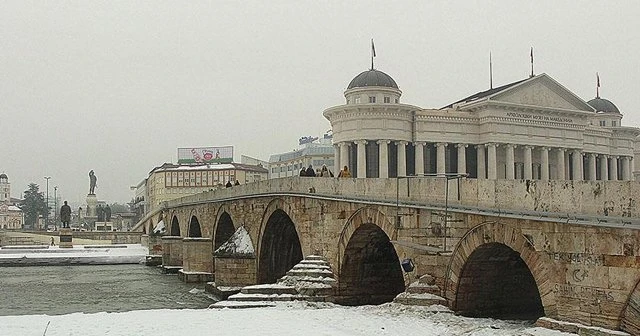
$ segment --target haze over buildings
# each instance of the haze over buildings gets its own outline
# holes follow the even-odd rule
[[[98,177],[96,193],[100,199],[125,202],[134,197],[129,188],[147,176],[149,170],[165,162],[175,162],[177,147],[234,145],[237,162],[241,154],[267,160],[271,154],[292,151],[299,135],[321,135],[331,127],[321,111],[344,102],[343,92],[352,77],[369,68],[370,38],[376,38],[376,68],[389,74],[398,82],[405,103],[427,108],[439,108],[489,87],[489,51],[493,59],[494,87],[525,78],[529,72],[530,46],[535,47],[535,73],[547,73],[585,101],[595,97],[596,71],[601,75],[601,95],[614,102],[623,114],[626,126],[640,126],[638,86],[640,76],[635,55],[640,49],[638,17],[640,4],[632,1],[575,4],[550,1],[521,4],[507,1],[481,2],[409,2],[303,3],[254,1],[222,3],[57,2],[34,5],[20,1],[0,2],[0,39],[4,48],[0,56],[0,134],[5,135],[0,151],[0,171],[11,177],[12,197],[18,197],[30,181],[45,186],[44,176],[50,176],[50,193],[54,185],[63,199],[82,203],[88,191],[88,173],[92,168]]]

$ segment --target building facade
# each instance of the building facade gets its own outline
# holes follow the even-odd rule
[[[16,205],[19,200],[15,200],[11,198],[11,189],[7,174],[2,173],[0,176],[0,229],[5,230],[19,230],[23,228],[24,220],[24,216],[22,210]]]
[[[546,74],[541,74],[472,95],[439,109],[428,109],[400,103],[401,91],[393,78],[381,71],[370,69],[359,74],[350,82],[344,94],[346,104],[326,109],[323,114],[331,123],[336,154],[335,169],[348,165],[354,177],[392,177],[412,175],[457,173],[480,179],[599,180],[631,180],[640,170],[635,167],[634,153],[640,128],[621,126],[622,114],[612,102],[598,97],[586,102]]]
[[[269,178],[276,178],[294,176],[298,176],[300,171],[303,167],[307,168],[311,165],[314,169],[320,169],[324,164],[332,170],[335,163],[334,159],[335,151],[332,142],[332,135],[326,132],[322,138],[312,137],[303,137],[299,139],[299,148],[289,152],[270,155],[269,162],[270,171]]]
[[[268,179],[268,170],[260,166],[246,165],[237,163],[219,164],[206,164],[184,165],[166,163],[161,166],[155,168],[150,172],[145,184],[146,200],[144,209],[145,213],[151,212],[158,208],[163,202],[182,197],[220,188],[224,188],[227,182],[244,184]]]

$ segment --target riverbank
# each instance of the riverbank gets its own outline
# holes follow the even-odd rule
[[[75,245],[71,248],[61,248],[58,246],[41,245],[23,246],[8,246],[0,247],[0,267],[17,266],[92,265],[125,264],[136,264],[144,262],[145,257],[148,253],[148,249],[138,244],[118,244],[116,245]]]

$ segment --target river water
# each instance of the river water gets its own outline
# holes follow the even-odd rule
[[[158,268],[139,265],[84,265],[78,266],[0,267],[0,316],[41,314],[54,315],[82,312],[86,313],[130,311],[134,310],[155,309],[205,308],[215,301],[212,296],[204,292],[204,284],[186,284],[180,281],[176,275],[163,275]]]

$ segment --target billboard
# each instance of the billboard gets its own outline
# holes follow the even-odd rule
[[[233,162],[233,146],[224,146],[220,147],[200,147],[178,148],[178,164],[201,163],[229,163]]]

